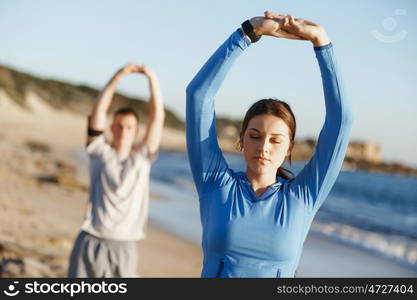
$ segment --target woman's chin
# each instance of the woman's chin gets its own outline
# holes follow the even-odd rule
[[[266,166],[260,165],[256,165],[251,167],[251,171],[254,175],[258,176],[262,176],[267,174],[273,172],[271,169]]]

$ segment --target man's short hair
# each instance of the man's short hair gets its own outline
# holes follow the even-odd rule
[[[129,115],[129,114],[134,116],[138,124],[139,124],[139,116],[136,111],[131,108],[127,107],[122,107],[124,108],[120,108],[114,113],[113,117],[116,117],[118,115]]]

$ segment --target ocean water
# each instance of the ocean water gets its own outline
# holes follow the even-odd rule
[[[417,270],[417,178],[386,174],[377,174],[359,171],[342,171],[326,201],[317,214],[310,231],[351,245],[355,247],[362,248],[409,266]],[[151,201],[150,218],[151,223],[190,241],[200,244],[201,240],[201,225],[199,215],[198,199],[194,186],[186,154],[178,152],[161,152],[153,165],[151,175],[151,193],[159,200]],[[243,159],[240,155],[227,154],[226,159],[233,170],[244,170],[245,166]],[[302,169],[303,164],[294,164],[290,169],[296,174]]]

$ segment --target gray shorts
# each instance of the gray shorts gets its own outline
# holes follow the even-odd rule
[[[96,278],[111,277],[137,277],[138,259],[138,249],[136,241],[123,241],[103,239],[94,236],[82,230],[76,240],[70,258],[68,277]]]

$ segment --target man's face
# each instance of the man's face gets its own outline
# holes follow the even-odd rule
[[[113,134],[114,142],[116,144],[124,144],[133,145],[138,132],[138,123],[134,115],[130,114],[117,114],[114,118],[111,126],[111,130]]]

